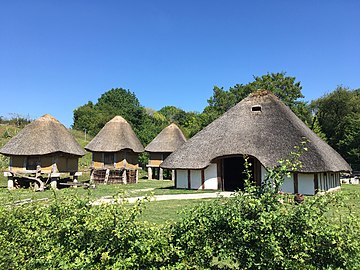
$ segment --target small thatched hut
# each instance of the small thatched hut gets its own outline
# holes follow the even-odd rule
[[[85,148],[87,150],[92,153],[92,172],[91,177],[93,181],[107,183],[134,183],[138,181],[138,171],[139,167],[138,162],[138,155],[145,150],[130,125],[125,119],[120,116],[116,116],[108,122]]]
[[[172,123],[161,131],[147,146],[145,149],[150,155],[148,165],[147,164],[148,170],[148,179],[153,179],[153,169],[158,171],[157,175],[160,180],[163,180],[163,170],[160,165],[168,156],[182,145],[186,140],[186,139],[179,127],[176,124]],[[172,178],[174,179],[175,174],[172,170]]]
[[[306,146],[308,150],[299,158],[303,166],[292,172],[290,178],[286,178],[281,188],[284,192],[308,194],[340,188],[340,172],[351,170],[350,166],[339,154],[312,131],[285,105],[274,95],[266,91],[258,91],[240,102],[185,143],[162,163],[161,167],[176,170],[176,179],[175,184],[177,188],[200,189],[216,189],[229,190],[242,189],[244,185],[244,155],[249,156],[252,167],[253,180],[259,185],[266,179],[267,169],[275,166],[280,159],[287,158],[294,148],[302,142],[304,137],[310,141]]]
[[[77,176],[82,175],[78,171],[78,159],[85,154],[84,151],[65,127],[48,113],[29,124],[0,149],[0,153],[10,158],[9,171],[5,172],[5,175],[8,176],[8,187],[13,189],[14,185],[13,180],[19,181],[24,180],[32,181],[40,186],[40,190],[44,188],[44,181],[41,179],[52,179],[52,186],[56,188],[56,180],[65,175],[70,175],[75,181]]]

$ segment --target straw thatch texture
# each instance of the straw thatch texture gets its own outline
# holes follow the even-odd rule
[[[251,95],[236,105],[189,140],[173,153],[162,163],[161,167],[171,169],[200,169],[206,167],[216,158],[232,155],[247,154],[255,157],[266,167],[271,167],[275,166],[278,160],[288,157],[291,151],[294,151],[294,146],[300,144],[304,136],[311,141],[306,146],[309,150],[303,154],[300,159],[304,166],[297,171],[304,172],[347,171],[352,170],[347,163],[336,151],[323,141],[312,131],[285,105],[276,97],[272,94],[264,91],[259,93]],[[261,112],[255,110],[261,108]]]
[[[84,151],[69,132],[65,126],[48,114],[46,114],[29,124],[0,149],[0,153],[6,155],[20,155],[24,156],[37,155],[42,155],[60,152],[78,156],[82,156],[86,153]]]
[[[144,149],[141,143],[135,134],[130,125],[125,119],[120,116],[115,116],[114,118],[105,124],[105,125],[89,144],[85,146],[85,149],[91,152],[116,152],[120,151],[124,149],[130,149],[136,153],[140,153],[144,151]]]
[[[144,151],[151,152],[156,152],[169,153],[173,152],[177,149],[185,142],[186,142],[186,139],[179,127],[176,124],[172,123],[167,127],[162,130],[147,146]]]

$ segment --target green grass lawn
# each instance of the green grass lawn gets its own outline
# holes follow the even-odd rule
[[[347,213],[352,214],[356,217],[360,219],[360,185],[344,184],[342,184],[341,190],[340,192],[347,196],[346,197],[345,203],[347,207],[343,211]]]
[[[43,192],[35,192],[29,189],[19,189],[11,191],[7,191],[7,181],[5,177],[0,176],[0,203],[5,204],[16,201],[23,200],[53,200],[55,196],[59,198],[63,196],[74,196],[82,198],[87,198],[94,200],[104,197],[123,196],[128,197],[147,196],[169,194],[184,194],[210,192],[218,192],[210,190],[201,191],[192,190],[174,189],[174,185],[173,181],[167,180],[152,180],[140,179],[138,184],[121,185],[117,184],[111,185],[105,185],[101,184],[97,185],[95,189],[84,189],[83,187],[73,188],[65,188],[57,191],[47,190]],[[166,222],[174,222],[179,220],[183,215],[182,210],[190,208],[212,199],[203,199],[199,200],[179,200],[146,202],[140,220],[146,221],[157,224],[163,224]],[[351,213],[360,218],[360,206],[359,202],[360,190],[360,185],[343,184],[340,192],[347,196],[346,203],[349,208],[344,209],[345,212],[351,209]],[[88,176],[85,174],[81,180],[87,180]],[[336,218],[336,213],[330,213],[330,215]]]
[[[158,224],[172,223],[180,220],[185,214],[184,210],[191,208],[203,203],[212,199],[201,199],[197,200],[180,200],[158,201],[154,201],[145,203],[144,209],[140,217],[140,221],[146,221],[151,223]]]
[[[130,197],[145,196],[169,194],[184,194],[193,193],[218,192],[215,190],[199,190],[201,191],[194,190],[174,189],[174,182],[170,180],[152,180],[140,179],[137,184],[127,184],[129,185],[116,184],[110,185],[98,184],[95,189],[90,188],[85,190],[83,187],[72,188],[66,187],[55,192],[59,195],[66,194],[71,196],[88,197],[93,201],[102,197],[108,197],[119,196]],[[18,189],[10,191],[7,190],[7,179],[1,175],[0,178],[0,202],[15,201],[27,199],[37,200],[46,198],[51,200],[54,196],[54,191],[47,189],[43,192],[35,192],[30,189]],[[85,174],[80,179],[80,181],[84,181],[89,180],[89,175]]]

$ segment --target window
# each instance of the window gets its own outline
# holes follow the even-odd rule
[[[255,112],[261,112],[262,108],[261,105],[255,105],[253,106],[252,107],[252,111]]]

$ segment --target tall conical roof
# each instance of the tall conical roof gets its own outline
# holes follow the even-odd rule
[[[64,125],[50,115],[46,114],[26,126],[15,136],[0,149],[0,153],[6,155],[42,155],[59,152],[80,156],[85,155],[84,151]]]
[[[91,152],[117,152],[124,149],[131,149],[133,152],[140,153],[144,151],[144,149],[141,143],[135,134],[130,125],[125,119],[120,116],[115,116],[115,117],[105,124],[105,125],[95,137],[85,147],[85,149]]]
[[[146,146],[145,151],[150,152],[160,152],[164,153],[168,152],[169,153],[173,152],[183,144],[186,140],[186,139],[179,127],[176,124],[172,123],[161,131],[150,143]]]
[[[305,136],[310,142],[305,146],[309,149],[300,158],[303,164],[302,168],[298,169],[299,172],[351,171],[350,167],[347,163],[335,150],[322,140],[311,130],[282,102],[274,95],[266,91],[261,91],[251,95],[240,102],[185,143],[162,163],[161,167],[172,169],[199,169],[207,167],[214,159],[230,155],[247,154],[255,157],[266,167],[274,167],[279,159],[287,158],[294,149],[294,145],[299,145]]]

